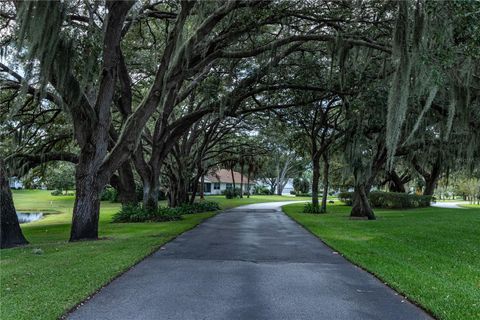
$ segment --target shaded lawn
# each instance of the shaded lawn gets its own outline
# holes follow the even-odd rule
[[[361,221],[348,219],[350,207],[339,205],[329,206],[327,215],[302,214],[303,204],[294,204],[283,207],[287,214],[353,262],[372,272],[387,283],[430,311],[438,318],[455,320],[480,319],[480,209],[459,209],[425,208],[399,211],[389,210],[376,210],[378,221]]]
[[[215,213],[205,213],[185,216],[181,221],[158,223],[110,223],[113,214],[119,210],[121,205],[102,201],[99,230],[102,240],[72,243],[67,242],[69,235],[74,196],[51,196],[48,190],[17,190],[13,192],[15,205],[18,211],[39,211],[47,214],[42,220],[22,225],[23,232],[30,243],[27,247],[0,250],[0,319],[55,319],[97,290],[103,285],[179,234],[195,226]],[[206,199],[216,201],[224,208],[230,208],[240,205],[261,202],[295,200],[300,198],[273,196],[254,196],[250,198],[226,200],[224,196],[211,196]]]

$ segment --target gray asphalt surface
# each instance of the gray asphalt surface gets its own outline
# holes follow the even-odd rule
[[[400,320],[431,319],[427,314],[401,297],[374,277],[351,264],[293,221],[279,210],[279,204],[264,204],[237,208],[213,217],[196,228],[182,235],[114,281],[67,318],[72,319],[209,319],[324,319],[347,320],[363,319]]]

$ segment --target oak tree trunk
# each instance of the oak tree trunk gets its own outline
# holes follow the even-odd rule
[[[252,171],[248,170],[247,177],[247,186],[248,190],[247,191],[247,198],[251,197],[250,196],[250,184],[251,172]]]
[[[159,183],[156,180],[158,179],[153,178],[153,180],[147,179],[149,180],[143,181],[143,206],[146,210],[151,211],[156,211],[158,208],[158,201],[160,189]]]
[[[243,180],[244,169],[244,165],[242,162],[241,167],[241,176],[240,180],[241,178],[240,185],[240,198],[243,198],[244,187],[243,184],[244,183]]]
[[[200,199],[204,200],[205,196],[204,195],[204,189],[205,183],[204,178],[204,174],[202,173],[200,180]]]
[[[320,162],[319,164],[320,159],[318,157],[314,157],[312,163],[313,167],[312,180],[312,204],[314,207],[318,207],[319,205],[318,189],[320,176]]]
[[[20,227],[13,201],[12,194],[10,188],[3,161],[0,158],[0,231],[0,248],[3,249],[28,244],[28,242],[25,238]]]
[[[357,184],[354,191],[353,198],[353,204],[350,216],[352,217],[367,218],[370,220],[375,220],[376,218],[368,200],[368,194],[367,187],[363,184]]]
[[[118,199],[122,205],[135,204],[137,203],[136,185],[133,173],[132,168],[129,162],[125,162],[118,170],[118,175],[111,176],[110,183],[118,192]]]
[[[321,207],[321,212],[327,213],[327,202],[329,183],[329,164],[328,157],[325,153],[323,156],[324,163],[323,178],[323,191]]]
[[[94,240],[98,239],[98,225],[100,205],[100,196],[102,191],[106,184],[99,175],[94,163],[93,154],[82,154],[76,169],[76,194],[73,213],[70,241],[89,240]]]

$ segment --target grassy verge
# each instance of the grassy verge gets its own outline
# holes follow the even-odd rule
[[[377,210],[378,221],[361,221],[348,219],[349,207],[338,205],[329,206],[327,215],[302,214],[302,204],[292,204],[284,207],[284,212],[353,262],[368,270],[413,300],[432,312],[437,318],[454,320],[480,319],[480,209],[455,209],[427,208],[401,211],[385,210]]]
[[[37,190],[19,190],[13,192],[15,205],[18,211],[35,212],[45,212],[46,216],[42,220],[22,225],[25,236],[31,242],[28,247],[0,250],[0,319],[55,319],[97,290],[103,285],[179,234],[195,226],[215,213],[206,213],[185,216],[181,221],[158,223],[130,223],[118,224],[110,223],[113,214],[119,210],[120,205],[102,201],[99,229],[101,240],[75,243],[68,243],[74,196],[51,196],[49,191]],[[216,201],[225,209],[245,204],[274,201],[299,200],[293,197],[265,196],[254,196],[250,198],[228,200],[221,196],[211,196],[206,199]]]

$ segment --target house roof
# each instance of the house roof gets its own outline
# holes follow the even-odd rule
[[[226,169],[221,169],[211,173],[205,175],[205,180],[206,182],[210,182],[233,183],[231,171]],[[242,175],[238,172],[234,171],[234,175],[235,181],[236,184],[240,184]],[[247,177],[243,175],[243,183],[246,184],[247,182]],[[253,181],[254,180],[249,181],[252,183]]]

